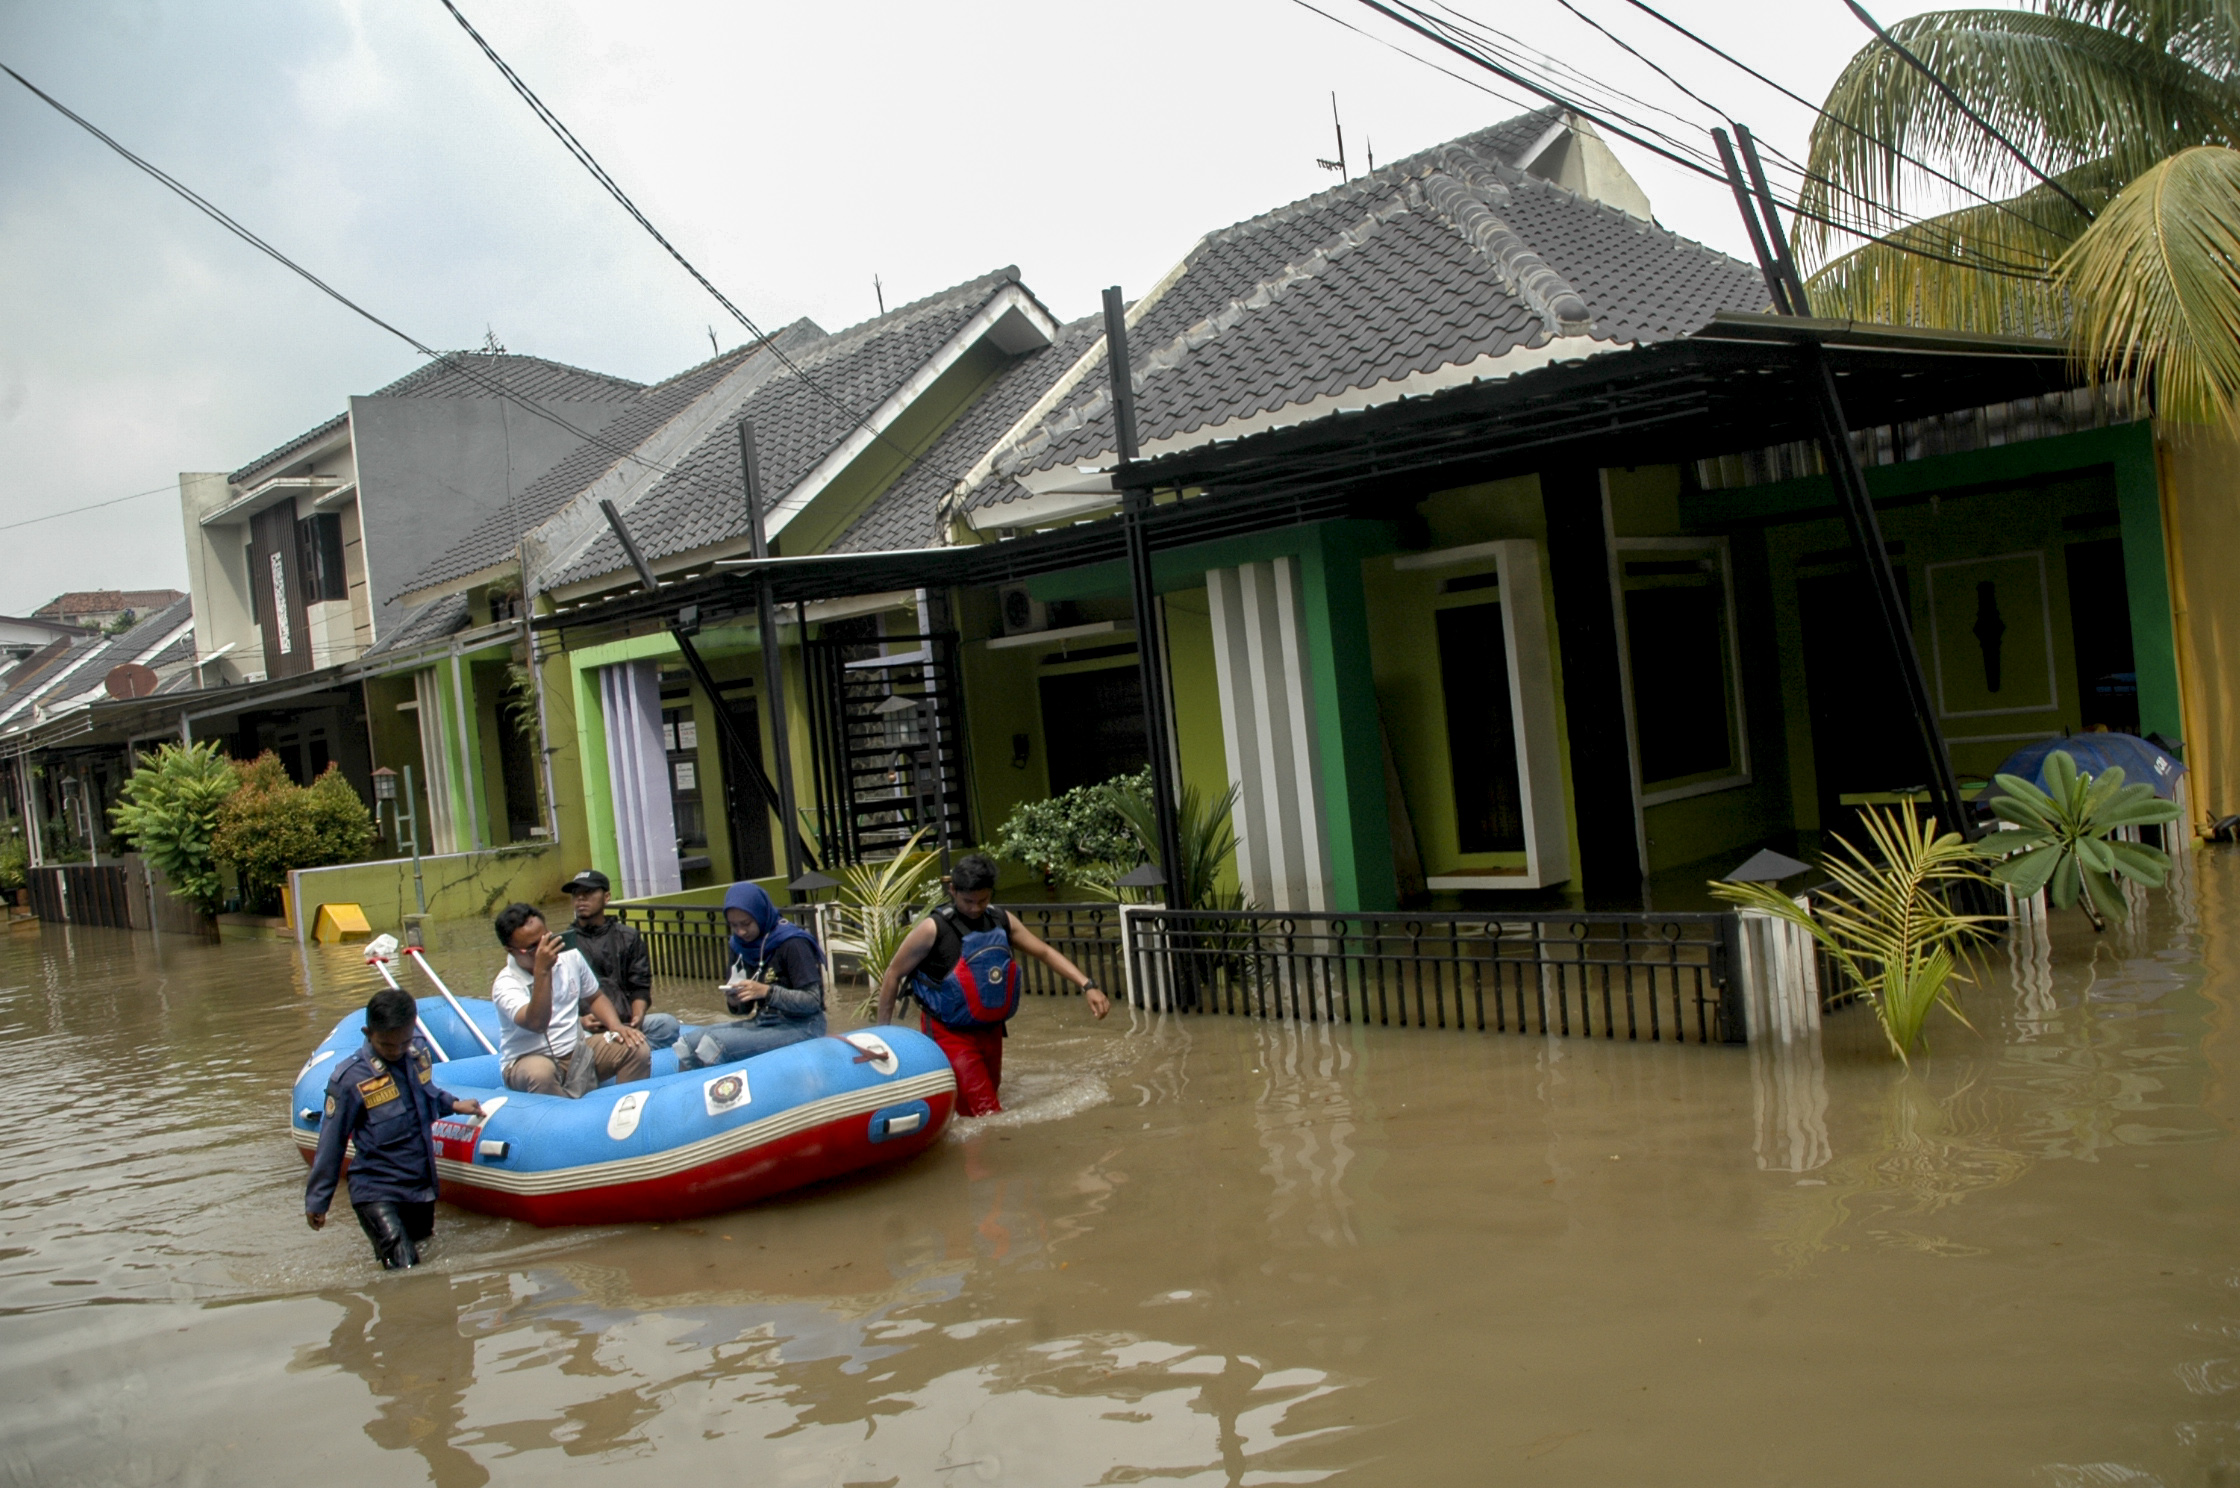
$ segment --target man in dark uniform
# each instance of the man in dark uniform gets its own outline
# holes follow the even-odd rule
[[[319,1141],[306,1187],[305,1214],[311,1229],[323,1229],[349,1145],[356,1144],[349,1176],[353,1208],[384,1269],[410,1268],[419,1262],[417,1246],[433,1233],[437,1177],[431,1123],[445,1114],[483,1115],[479,1101],[455,1098],[432,1081],[432,1049],[415,1035],[417,1005],[407,993],[393,987],[377,992],[367,1005],[366,1044],[338,1063],[328,1083]]]
[[[642,1031],[650,1048],[670,1047],[679,1037],[680,1023],[672,1015],[651,1013],[652,973],[649,954],[637,929],[605,914],[612,889],[608,876],[596,869],[585,869],[563,886],[573,902],[575,946],[597,976],[602,990],[625,1023]]]

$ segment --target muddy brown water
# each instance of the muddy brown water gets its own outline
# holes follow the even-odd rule
[[[2098,943],[2077,923],[1993,956],[1965,1003],[1977,1032],[1944,1025],[1909,1073],[1884,1057],[1863,1009],[1834,1015],[1821,1052],[1651,1047],[1432,1031],[1278,1026],[1221,1017],[1089,1020],[1077,1003],[1030,999],[1009,1049],[1011,1115],[959,1128],[906,1168],[695,1224],[552,1231],[443,1209],[429,1266],[381,1276],[345,1212],[321,1235],[300,1220],[303,1167],[284,1129],[289,1085],[308,1048],[373,985],[355,952],[42,928],[0,940],[0,1464],[9,1483],[756,1481],[789,1484],[1349,1483],[2178,1485],[2240,1483],[2240,1255],[2233,1133],[2240,991],[2240,858],[2207,853],[2190,887]],[[455,986],[481,988],[497,961],[485,931],[465,925],[433,947]],[[667,986],[661,1006],[709,1014],[714,994]]]

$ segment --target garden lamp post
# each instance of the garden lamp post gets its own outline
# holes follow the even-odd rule
[[[371,776],[375,799],[375,813],[378,826],[384,805],[388,808],[390,823],[386,835],[394,844],[397,840],[396,803],[397,793],[397,774],[393,769],[383,766],[373,770]]]

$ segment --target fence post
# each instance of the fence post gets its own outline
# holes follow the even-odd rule
[[[1721,934],[1714,943],[1710,958],[1711,972],[1719,989],[1719,1018],[1722,1041],[1731,1044],[1747,1044],[1757,1032],[1750,1024],[1756,1001],[1746,973],[1752,958],[1740,953],[1744,936],[1743,915],[1731,914],[1722,917]]]

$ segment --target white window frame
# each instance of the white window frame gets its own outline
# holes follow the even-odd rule
[[[1613,606],[1620,643],[1619,652],[1624,705],[1637,802],[1644,808],[1744,787],[1754,784],[1736,611],[1730,539],[1723,535],[1691,537],[1624,537],[1613,539],[1611,574]],[[1635,712],[1630,633],[1624,596],[1624,555],[1630,552],[1710,552],[1716,556],[1725,611],[1728,676],[1731,680],[1732,726],[1735,732],[1737,771],[1727,775],[1652,792],[1641,777],[1638,724]]]

